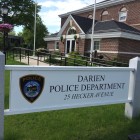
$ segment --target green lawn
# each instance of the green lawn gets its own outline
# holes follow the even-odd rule
[[[121,104],[117,105],[112,105],[96,107],[81,108],[75,109],[70,109],[57,111],[53,111],[38,113],[25,114],[19,115],[9,116],[5,116],[5,140],[127,140],[127,137],[129,134],[140,133],[140,116],[136,119],[132,120],[127,119],[124,115],[124,104]],[[5,76],[6,81],[5,84],[5,108],[7,108],[9,103],[8,104],[9,76],[9,71],[6,71]],[[6,63],[11,64],[19,64],[19,61],[18,63],[14,61],[9,61]]]

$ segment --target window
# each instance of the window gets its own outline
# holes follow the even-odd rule
[[[89,19],[93,19],[93,18],[92,14],[89,14],[88,17]]]
[[[94,50],[99,50],[100,48],[100,41],[94,41]]]
[[[124,7],[120,10],[119,15],[119,21],[126,21],[127,17],[127,9]]]
[[[75,27],[71,27],[68,31],[68,35],[76,34],[77,33]]]
[[[59,42],[56,42],[55,47],[56,50],[60,49],[59,48]]]
[[[108,16],[109,14],[107,10],[103,11],[101,15],[101,19],[102,21],[107,20],[108,20]]]
[[[108,11],[103,11],[102,16],[108,15]]]

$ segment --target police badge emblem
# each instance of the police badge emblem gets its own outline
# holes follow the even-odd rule
[[[44,86],[44,77],[43,77],[39,75],[27,75],[25,76],[24,76],[19,79],[20,89],[22,94],[25,98],[25,99],[31,103],[33,103],[41,94],[43,90]]]

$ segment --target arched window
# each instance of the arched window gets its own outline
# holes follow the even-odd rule
[[[89,19],[93,19],[93,18],[92,14],[89,14],[88,17]]]
[[[71,27],[68,31],[67,35],[68,34],[69,35],[76,34],[77,33],[75,27]]]
[[[126,7],[124,7],[120,9],[119,14],[119,21],[126,21],[127,17],[127,11]]]
[[[102,16],[108,15],[108,11],[103,11]]]
[[[108,16],[109,14],[107,10],[103,11],[101,15],[101,19],[102,21],[107,20],[108,20]]]

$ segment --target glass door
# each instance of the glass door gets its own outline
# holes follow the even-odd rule
[[[70,40],[67,40],[67,47],[66,51],[67,49],[66,53],[67,55],[70,51]]]
[[[70,39],[72,40],[67,40],[66,47],[66,54],[70,53],[71,52],[75,51],[75,40]]]

